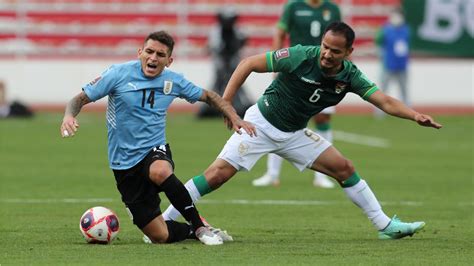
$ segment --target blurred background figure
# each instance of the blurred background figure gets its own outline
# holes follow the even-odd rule
[[[307,0],[303,1],[288,1],[278,22],[276,31],[273,38],[273,50],[283,49],[286,38],[289,37],[291,47],[298,44],[305,45],[320,45],[325,28],[332,22],[341,20],[341,13],[338,6],[330,1],[322,0]],[[267,172],[261,177],[252,181],[253,186],[261,186],[278,185],[283,159],[277,155],[269,153],[267,162]],[[316,133],[332,143],[333,141],[333,135],[331,127],[331,116],[335,111],[335,107],[332,106],[325,109],[312,118],[316,126]],[[313,186],[332,189],[335,185],[324,173],[314,172]]]
[[[400,93],[401,100],[407,105],[412,106],[409,100],[407,84],[409,56],[410,30],[408,25],[406,24],[403,12],[401,8],[398,8],[393,10],[389,16],[388,22],[380,28],[376,35],[375,42],[380,48],[380,55],[382,66],[382,71],[379,86],[386,94],[392,81],[397,83]],[[380,117],[384,116],[384,114],[379,108],[374,108],[375,116]]]
[[[232,8],[227,8],[219,11],[217,15],[218,24],[212,28],[208,40],[208,48],[211,55],[214,72],[213,90],[217,93],[222,96],[225,87],[235,69],[240,61],[240,52],[246,43],[247,37],[243,33],[239,31],[236,24],[238,19],[237,13]],[[237,92],[233,105],[239,115],[242,117],[248,107],[254,104],[242,89]],[[198,113],[198,117],[217,117],[221,115],[216,109],[208,105],[202,105]]]
[[[6,97],[6,86],[4,82],[0,80],[0,118],[18,117],[25,118],[29,118],[33,116],[33,111],[28,107],[24,104],[18,101],[13,101],[11,104],[7,102]]]

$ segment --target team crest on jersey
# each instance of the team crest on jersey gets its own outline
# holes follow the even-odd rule
[[[289,57],[290,56],[290,52],[289,52],[288,48],[285,48],[275,51],[274,55],[276,60],[278,60]]]
[[[163,93],[167,95],[171,93],[173,85],[173,82],[171,81],[164,81],[164,86]]]
[[[100,76],[96,78],[89,83],[90,86],[92,86],[98,82],[101,78],[101,76]]]
[[[323,18],[325,21],[329,21],[331,18],[331,12],[329,10],[325,9],[324,11],[323,9],[322,16],[323,14]]]
[[[346,83],[341,82],[337,82],[335,87],[335,91],[338,95],[339,94],[345,90],[347,85]]]

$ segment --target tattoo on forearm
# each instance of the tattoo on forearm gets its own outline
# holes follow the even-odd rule
[[[68,105],[67,103],[65,114],[70,115],[71,115],[74,117],[78,115],[82,107],[83,106],[88,103],[90,102],[90,101],[87,96],[83,93],[81,93],[69,101]]]
[[[232,113],[235,113],[235,109],[232,106],[232,105],[223,100],[218,94],[212,91],[208,91],[207,96],[206,103],[222,112],[225,116],[229,118]]]

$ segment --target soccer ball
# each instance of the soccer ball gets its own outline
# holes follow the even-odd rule
[[[117,215],[113,212],[107,208],[98,206],[89,209],[81,216],[79,227],[81,232],[85,239],[88,243],[109,244],[115,239],[119,231],[119,221]]]

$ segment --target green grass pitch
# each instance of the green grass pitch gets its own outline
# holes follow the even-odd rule
[[[240,173],[218,190],[204,197],[198,208],[211,224],[228,230],[236,241],[221,246],[209,247],[192,240],[170,245],[147,245],[141,242],[142,235],[129,219],[121,202],[112,173],[108,168],[106,152],[106,131],[104,114],[80,114],[79,119],[81,126],[77,136],[63,140],[59,133],[61,114],[40,113],[32,120],[0,120],[0,265],[30,264],[35,265],[227,265],[416,265],[473,265],[473,125],[473,116],[436,116],[445,128],[438,130],[420,127],[409,121],[388,117],[380,121],[368,116],[335,115],[333,125],[335,130],[385,139],[390,146],[386,148],[355,144],[337,138],[334,145],[353,161],[360,175],[369,183],[389,216],[396,214],[406,221],[423,220],[427,223],[425,230],[411,238],[394,241],[377,240],[377,232],[362,212],[349,201],[341,189],[325,190],[311,187],[312,173],[308,171],[300,173],[285,161],[280,187],[254,188],[250,181],[264,173],[266,160],[260,160],[252,171]],[[184,182],[194,175],[201,173],[215,158],[230,134],[221,120],[198,120],[190,115],[169,114],[167,136],[172,148],[178,177]],[[99,204],[114,210],[120,218],[121,230],[117,240],[110,245],[87,245],[79,232],[79,218],[86,209]],[[162,210],[169,204],[166,197],[162,195]]]

